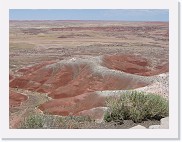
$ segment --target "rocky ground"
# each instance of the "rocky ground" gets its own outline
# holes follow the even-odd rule
[[[105,104],[105,100],[108,96],[117,95],[122,95],[123,91],[134,90],[156,93],[168,99],[169,92],[168,91],[169,66],[168,53],[168,23],[158,22],[97,22],[89,21],[91,22],[76,21],[72,22],[64,21],[49,21],[45,22],[25,21],[10,21],[10,128],[17,128],[23,119],[32,113],[65,116],[88,116],[97,123],[92,123],[84,124],[81,128],[129,128],[138,125],[128,120],[122,125],[116,125],[112,123],[102,123],[104,113],[107,109]],[[147,127],[160,124],[159,121],[149,121],[139,124]]]

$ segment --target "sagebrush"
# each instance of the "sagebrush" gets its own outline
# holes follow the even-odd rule
[[[140,122],[144,120],[151,119],[156,119],[158,120],[164,117],[169,115],[169,105],[168,100],[158,95],[149,93],[133,91],[129,92],[129,91],[120,96],[109,97],[106,101],[106,104],[109,109],[108,110],[105,115],[104,119],[108,122],[113,121],[117,122],[121,124],[123,123],[123,120],[132,120],[135,122]]]
[[[58,128],[65,129],[76,129],[80,128],[81,124],[85,122],[91,122],[91,120],[89,116],[56,116],[52,115],[38,114],[32,114],[24,119],[24,120],[21,124],[19,128],[22,129],[60,129]]]

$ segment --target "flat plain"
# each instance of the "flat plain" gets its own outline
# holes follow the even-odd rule
[[[68,120],[69,128],[120,128],[121,127],[109,124],[106,125],[103,121],[104,114],[107,109],[105,102],[108,96],[112,96],[121,94],[129,90],[146,91],[144,92],[155,93],[167,99],[169,94],[168,90],[169,66],[169,31],[168,22],[130,22],[108,21],[10,21],[10,32],[9,55],[10,65],[9,69],[10,75],[10,128],[18,128],[27,116],[35,114],[47,115],[51,117],[64,116],[89,116],[94,122],[86,122],[77,126],[72,121]],[[121,126],[123,128],[128,128],[137,125],[127,120],[126,125]],[[142,122],[147,127],[152,124],[158,124],[158,121]],[[67,126],[60,126],[57,128],[68,128]]]

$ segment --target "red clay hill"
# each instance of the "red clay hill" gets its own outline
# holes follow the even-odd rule
[[[77,57],[59,61],[57,62],[53,61],[49,62],[45,62],[24,68],[17,71],[20,75],[19,77],[14,77],[13,80],[11,76],[10,87],[13,88],[18,88],[28,90],[35,92],[43,93],[47,93],[49,97],[51,97],[50,101],[44,103],[39,106],[39,109],[49,114],[64,115],[64,116],[72,114],[73,115],[80,115],[89,114],[94,115],[98,114],[104,110],[105,103],[104,102],[106,96],[98,94],[98,92],[112,91],[117,90],[129,90],[147,86],[151,84],[155,81],[152,76],[167,72],[168,72],[168,63],[160,61],[156,64],[152,64],[152,60],[147,59],[137,55],[129,55],[115,54],[113,55],[109,55],[92,57],[88,56],[82,57]],[[10,106],[15,105],[19,105],[28,98],[20,94],[14,94],[12,91],[10,94]]]

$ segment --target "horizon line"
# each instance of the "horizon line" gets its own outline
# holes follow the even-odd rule
[[[170,22],[168,20],[164,21],[163,19],[163,21],[153,20],[147,20],[149,21],[143,20],[132,20],[134,21],[130,20],[58,20],[54,19],[56,20],[43,19],[39,20],[35,19],[36,20],[24,19],[26,20],[19,19],[21,20],[17,19],[18,20],[14,19],[9,19],[9,21],[19,21],[19,22],[23,21],[21,22],[26,21],[64,21],[62,22],[66,21],[64,22],[68,21],[73,22],[82,21],[86,21],[84,22],[88,21],[92,21],[96,22],[103,21],[118,22]]]

